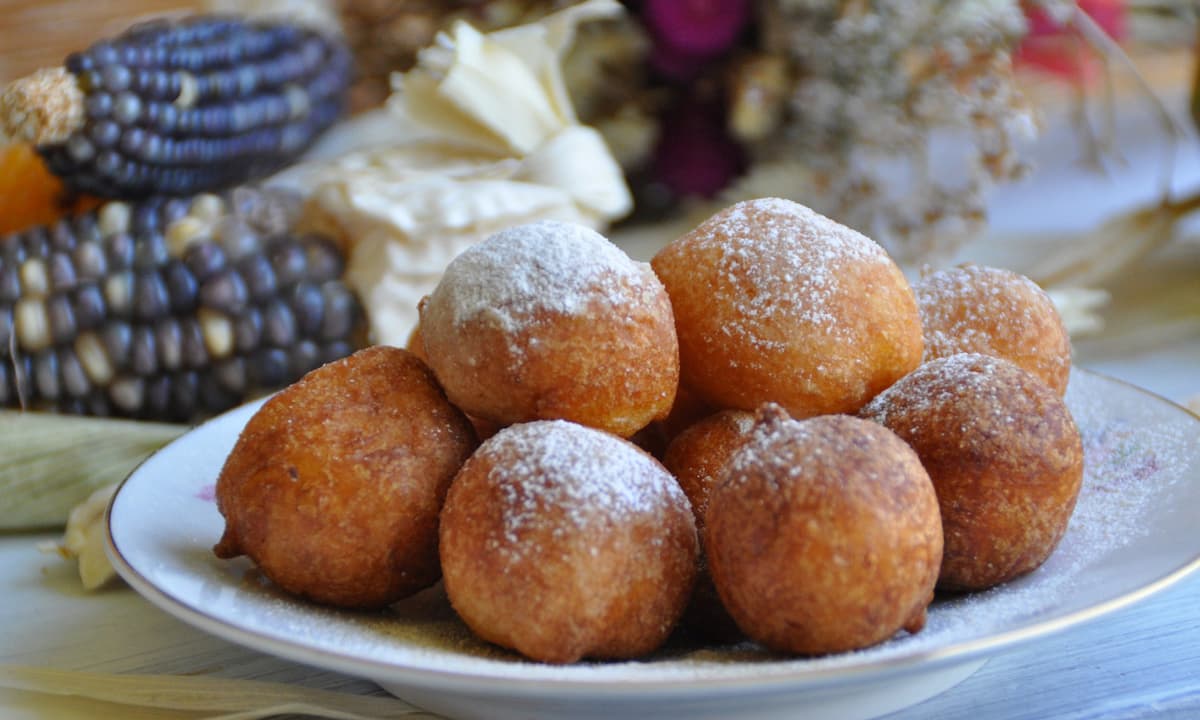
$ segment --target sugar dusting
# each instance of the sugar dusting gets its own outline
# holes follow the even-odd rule
[[[913,286],[925,329],[926,359],[966,351],[993,354],[1006,345],[1011,348],[1027,347],[1032,339],[1046,333],[1050,324],[1062,324],[1051,298],[1032,280],[1020,274],[999,268],[966,265],[930,273]],[[1061,357],[1046,353],[1041,360],[1060,368],[1070,361],[1065,353]],[[1067,337],[1064,328],[1060,335]]]
[[[1017,372],[1008,361],[983,354],[963,352],[928,361],[872,399],[861,411],[862,415],[888,426],[889,416],[898,411],[913,417],[921,417],[936,413],[937,409],[955,403],[969,403],[970,408],[980,420],[980,427],[1002,427],[1005,423],[1001,415],[1010,406],[1000,395],[1014,390],[1013,384],[1007,381],[1011,373]],[[992,418],[982,417],[980,413],[993,413]]]
[[[511,331],[518,330],[539,314],[546,312],[568,315],[587,314],[591,302],[599,301],[615,308],[629,302],[630,293],[653,292],[657,289],[649,280],[654,277],[647,264],[634,261],[599,233],[582,225],[552,220],[544,220],[505,229],[463,252],[451,262],[434,294],[435,304],[447,303],[453,324],[459,325],[484,315]]]
[[[633,515],[660,517],[671,503],[685,508],[687,501],[677,483],[657,462],[633,446],[609,434],[563,420],[549,420],[509,426],[485,442],[478,452],[481,457],[503,460],[495,464],[486,479],[498,493],[504,524],[502,535],[489,539],[488,547],[501,560],[517,561],[526,547],[521,538],[529,532],[562,540],[600,535]]]
[[[761,198],[735,204],[706,221],[687,237],[702,252],[719,254],[718,279],[722,280],[713,291],[737,309],[738,318],[725,328],[729,334],[763,347],[787,343],[785,338],[773,338],[759,331],[776,317],[787,317],[789,326],[811,326],[812,332],[832,336],[846,331],[832,307],[845,292],[843,279],[847,268],[865,262],[885,264],[892,263],[883,248],[869,238],[798,203],[778,198]]]
[[[1075,374],[1066,398],[1085,441],[1085,479],[1076,510],[1064,539],[1045,566],[1025,577],[987,592],[938,600],[930,609],[927,627],[915,636],[901,633],[887,643],[865,650],[821,658],[784,658],[747,643],[723,647],[670,646],[644,661],[551,666],[527,661],[478,640],[456,619],[437,590],[397,604],[385,613],[356,614],[324,609],[291,599],[262,584],[242,584],[262,624],[278,637],[380,665],[424,669],[461,676],[497,678],[513,681],[621,683],[658,682],[713,682],[781,678],[797,679],[806,676],[949,652],[1075,613],[1133,590],[1160,576],[1160,571],[1130,582],[1124,575],[1139,571],[1145,546],[1137,541],[1161,530],[1159,521],[1181,503],[1177,502],[1200,472],[1200,452],[1195,448],[1200,422],[1140,392],[1095,376]],[[598,501],[622,506],[642,502],[634,489]]]

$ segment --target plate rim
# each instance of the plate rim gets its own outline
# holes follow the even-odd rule
[[[666,678],[558,677],[516,678],[502,675],[383,661],[335,651],[300,641],[282,639],[244,628],[205,611],[195,603],[161,588],[126,559],[113,536],[113,511],[130,480],[152,459],[211,423],[242,413],[248,417],[269,398],[261,398],[219,414],[148,455],[119,483],[105,511],[105,552],[117,573],[141,596],[166,613],[195,628],[245,648],[299,663],[395,685],[418,685],[432,689],[461,691],[465,685],[479,691],[501,692],[508,696],[541,697],[552,693],[560,697],[590,695],[598,691],[620,688],[622,698],[718,695],[734,690],[782,691],[797,690],[820,692],[875,679],[890,678],[977,660],[982,656],[1083,625],[1160,593],[1200,569],[1200,548],[1190,559],[1140,587],[1058,617],[948,645],[917,649],[908,653],[853,665],[779,671],[766,674],[704,677],[701,669],[695,677]],[[1076,367],[1071,371],[1124,386],[1200,424],[1200,415],[1150,390],[1094,370]],[[777,662],[788,662],[796,658],[781,656]]]

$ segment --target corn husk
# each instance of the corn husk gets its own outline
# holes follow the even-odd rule
[[[151,453],[187,430],[185,425],[74,416],[40,412],[0,411],[0,512],[0,531],[44,527],[62,527],[74,506],[85,501],[96,490],[120,481]]]
[[[367,311],[373,343],[404,346],[417,321],[417,302],[434,288],[447,264],[462,251],[500,229],[541,219],[560,219],[602,229],[629,211],[633,202],[621,169],[596,129],[579,123],[562,78],[561,60],[579,23],[614,16],[624,11],[615,0],[588,0],[527,24],[485,34],[465,22],[457,22],[420,53],[417,66],[394,78],[396,89],[387,106],[332,129],[308,161],[283,172],[269,182],[296,190],[307,197],[304,226],[341,238],[348,247],[347,282],[357,291]]]
[[[387,720],[397,718],[439,718],[395,698],[356,695],[289,684],[214,677],[92,673],[0,664],[0,688],[85,700],[86,713],[69,717],[173,717],[212,720],[253,720],[291,714],[335,720]],[[156,710],[155,714],[143,713],[148,709]]]

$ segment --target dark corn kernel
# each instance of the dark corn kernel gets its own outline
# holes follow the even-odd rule
[[[77,329],[82,330],[89,330],[100,326],[106,318],[107,310],[102,293],[97,285],[93,283],[80,286],[73,291],[71,297],[71,304]]]
[[[359,321],[359,305],[357,299],[349,289],[339,282],[327,282],[322,285],[321,290],[324,302],[324,311],[319,336],[321,340],[329,341],[350,336]]]
[[[163,277],[166,285],[171,311],[175,313],[184,313],[192,311],[196,306],[198,295],[198,284],[195,277],[180,260],[170,259],[163,268]]]
[[[5,263],[4,267],[0,267],[0,303],[9,304],[15,302],[21,295],[21,285],[16,267],[11,264]]]
[[[300,333],[306,337],[315,337],[319,334],[324,318],[325,298],[318,286],[311,283],[297,283],[291,295],[290,302],[295,314]]]
[[[301,339],[291,350],[291,375],[300,377],[321,365],[321,350],[315,341],[308,339]]]
[[[248,364],[249,376],[254,385],[267,387],[280,385],[285,382],[289,372],[289,359],[287,351],[281,348],[264,348],[253,353]]]
[[[165,316],[170,308],[170,298],[166,284],[158,272],[152,270],[138,273],[134,276],[133,297],[133,303],[134,317],[140,320],[151,321]]]
[[[126,269],[132,267],[134,260],[136,248],[132,235],[126,232],[119,232],[105,238],[103,242],[106,257],[109,267],[113,270]]]
[[[133,333],[133,329],[128,323],[120,321],[113,321],[106,325],[102,334],[102,339],[110,361],[117,366],[126,366],[129,362]]]
[[[234,339],[236,351],[242,354],[247,353],[257,348],[262,340],[263,332],[263,315],[260,309],[256,307],[251,307],[234,321]]]
[[[194,244],[188,247],[183,256],[183,262],[198,282],[203,282],[220,271],[226,266],[227,258],[225,251],[218,244],[209,242]]]
[[[277,293],[278,285],[277,278],[268,258],[261,254],[246,256],[238,265],[240,273],[245,280],[251,300],[255,302],[262,302],[272,297]]]
[[[77,239],[69,220],[65,219],[60,219],[51,226],[50,231],[50,241],[52,250],[63,252],[69,252],[75,248],[77,243]]]
[[[233,392],[223,387],[211,375],[205,374],[200,377],[198,395],[202,408],[209,413],[218,413],[229,409],[236,405],[242,398],[242,393]]]
[[[221,362],[213,368],[214,377],[222,386],[230,392],[239,394],[244,393],[249,386],[245,358],[239,356]]]
[[[306,254],[306,263],[309,269],[309,276],[316,281],[334,280],[341,277],[344,271],[344,259],[336,246],[330,239],[319,236],[312,235],[304,237],[304,246]]]
[[[156,268],[166,263],[171,258],[164,236],[156,231],[150,231],[138,234],[133,259],[133,268],[140,270]]]
[[[75,315],[70,297],[65,293],[51,296],[46,303],[46,308],[53,340],[57,344],[69,342],[76,336],[78,328]]]
[[[237,271],[227,268],[203,282],[199,289],[199,295],[203,304],[230,315],[236,316],[244,311],[248,305],[249,299],[249,292],[243,279]]]
[[[13,334],[13,316],[11,307],[0,305],[0,348],[8,348],[12,340]]]
[[[108,267],[107,259],[102,248],[95,242],[82,242],[73,250],[71,260],[79,279],[86,281],[97,280],[106,274]]]
[[[305,276],[307,268],[306,254],[303,248],[293,242],[285,241],[276,243],[270,252],[270,260],[278,281],[282,285],[294,283]]]
[[[34,385],[40,398],[51,400],[55,400],[59,397],[60,391],[59,366],[57,353],[53,349],[49,349],[34,356],[33,365]]]
[[[61,291],[69,289],[75,286],[77,282],[77,277],[74,263],[66,251],[57,251],[50,256],[49,269],[49,277],[52,291]]]
[[[286,347],[295,343],[298,338],[297,327],[295,316],[288,304],[279,298],[268,303],[263,310],[263,336],[266,343],[274,347]]]
[[[75,354],[69,350],[61,350],[59,354],[60,367],[63,389],[67,395],[73,398],[83,398],[90,392],[91,386],[83,367]]]
[[[256,22],[201,16],[127,32],[69,57],[65,64],[84,94],[84,127],[62,143],[39,146],[48,166],[72,188],[108,197],[143,197],[155,194],[189,195],[206,190],[227,188],[274,171],[291,162],[341,115],[352,72],[351,56],[342,41],[313,30],[281,22]],[[220,32],[195,32],[218,27]]]
[[[191,369],[200,369],[206,366],[209,359],[203,336],[203,332],[199,323],[194,317],[186,316],[180,319],[180,331],[181,353],[184,366]]]
[[[345,340],[334,340],[322,345],[321,350],[321,360],[322,364],[332,362],[341,358],[345,357],[354,352],[354,348],[351,343]]]
[[[137,325],[132,328],[130,350],[130,367],[139,376],[147,376],[157,372],[159,366],[156,339],[153,329],[144,325]]]

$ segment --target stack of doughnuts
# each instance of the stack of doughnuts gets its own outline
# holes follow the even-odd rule
[[[458,256],[420,307],[420,326],[408,350],[375,347],[314,371],[267,402],[242,433],[219,478],[216,496],[227,523],[218,556],[249,555],[278,586],[321,603],[356,607],[385,605],[442,579],[450,604],[478,637],[541,662],[644,657],[681,628],[711,642],[748,638],[776,651],[813,656],[865,647],[921,628],[935,589],[958,592],[991,587],[1037,569],[1062,538],[1083,476],[1080,436],[1062,399],[1071,350],[1052,302],[1026,278],[1005,271],[967,266],[926,275],[913,287],[879,244],[795,202],[767,197],[730,206],[663,248],[649,264],[635,262],[595,230],[548,220],[503,230]]]

